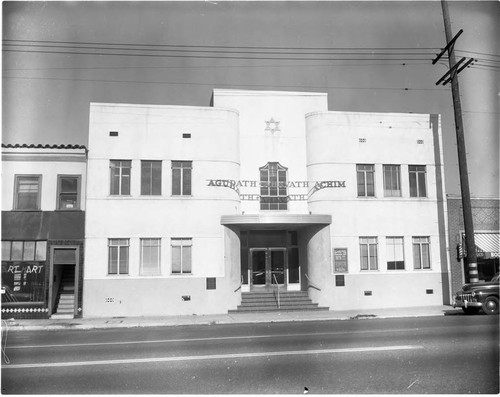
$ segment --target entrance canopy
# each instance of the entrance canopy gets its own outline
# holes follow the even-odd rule
[[[223,215],[221,218],[221,224],[225,226],[243,226],[246,228],[278,228],[289,227],[297,228],[318,225],[329,225],[332,221],[331,215],[313,214],[290,214],[268,213],[258,213],[260,214],[236,215]]]

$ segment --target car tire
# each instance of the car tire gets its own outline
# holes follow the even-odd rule
[[[479,313],[479,308],[473,307],[462,307],[463,312],[467,315],[474,315]]]
[[[487,297],[483,303],[483,311],[488,315],[498,315],[499,313],[499,301],[497,297],[492,296],[488,297]]]

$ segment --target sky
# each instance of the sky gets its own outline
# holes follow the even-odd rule
[[[460,194],[455,128],[451,87],[435,84],[449,68],[446,56],[435,65],[431,62],[446,44],[441,2],[437,0],[421,2],[413,1],[303,1],[213,1],[186,1],[126,2],[116,1],[18,2],[4,1],[2,13],[2,143],[88,144],[89,102],[209,106],[213,88],[319,92],[328,92],[329,110],[404,113],[429,113],[442,115],[446,192],[455,195]],[[456,58],[475,58],[474,63],[459,74],[462,112],[466,142],[471,195],[477,197],[499,196],[500,6],[498,1],[448,1],[453,35],[464,29],[455,46]]]

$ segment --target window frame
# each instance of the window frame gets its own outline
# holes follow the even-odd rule
[[[193,274],[193,257],[192,253],[193,239],[190,237],[174,237],[170,239],[171,251],[171,261],[172,259],[171,268],[171,275],[189,275]],[[179,246],[180,252],[179,258],[180,271],[174,271],[175,261],[176,261],[175,252],[178,248]],[[189,248],[189,263],[184,263],[184,248]],[[181,244],[173,244],[178,242]],[[185,268],[189,268],[188,270],[184,270]]]
[[[111,159],[109,163],[110,174],[110,181],[109,188],[110,196],[130,196],[131,194],[132,165],[132,160],[115,159]],[[114,187],[113,179],[114,175],[113,174],[113,170],[117,168],[119,169],[118,181],[119,179],[118,188],[118,192],[113,192],[113,185]],[[123,169],[129,169],[128,179],[129,177],[128,186],[128,192],[126,193],[123,192],[123,178],[128,175],[123,175]],[[127,163],[129,164],[128,168],[121,163]],[[114,163],[120,163],[118,167],[115,165],[113,167]]]
[[[141,160],[141,196],[162,196],[162,166],[163,168],[162,160]],[[148,170],[150,172],[147,190],[146,192],[144,188],[145,177],[144,173],[146,164],[149,164]],[[155,169],[153,164],[158,164],[160,168]],[[156,175],[156,179],[157,185],[155,182],[155,170],[160,175]]]
[[[387,270],[398,271],[405,270],[405,263],[404,240],[404,236],[387,236],[386,239],[386,258]],[[394,244],[390,244],[390,241],[400,241],[401,254],[402,256],[402,261],[399,261],[397,259],[398,254],[396,248],[399,244],[398,245]],[[393,261],[389,261],[391,249],[392,247],[392,255],[391,259],[395,259]],[[397,262],[402,262],[402,264],[402,268],[397,266],[401,266],[401,263]],[[390,262],[394,264],[390,266]]]
[[[432,270],[431,249],[431,240],[429,236],[413,236],[412,239],[413,258],[414,266],[414,270]],[[422,247],[426,246],[427,252],[427,258],[428,262],[427,266],[428,267],[424,266],[422,253],[423,253]],[[416,255],[418,252],[418,262]],[[423,239],[427,241],[419,241]]]
[[[396,164],[383,164],[383,181],[384,197],[402,197],[401,180],[401,166]],[[390,172],[390,180],[387,179],[386,172],[388,169]],[[393,189],[394,182],[396,181],[397,189]],[[396,175],[393,174],[396,173]]]
[[[57,196],[56,201],[57,199],[56,207],[58,211],[73,211],[81,209],[81,175],[73,174],[57,174]],[[63,194],[62,189],[62,178],[74,178],[77,180],[76,203],[75,208],[61,208],[61,194]]]
[[[424,198],[428,197],[426,176],[427,172],[427,165],[408,165],[409,183],[409,192],[411,198]],[[424,191],[421,195],[421,189],[422,183]],[[415,185],[412,190],[412,184],[416,184]],[[412,169],[413,166],[416,169]],[[411,179],[414,178],[414,181]]]
[[[140,276],[156,276],[161,275],[161,248],[162,238],[140,238]],[[145,271],[144,264],[144,256],[145,252],[144,251],[146,247],[151,249],[156,248],[157,256],[157,261],[154,269]],[[156,245],[145,245],[147,241],[151,242],[155,241]]]
[[[172,196],[192,196],[192,175],[193,165],[191,160],[172,160],[171,164],[172,187],[171,192]],[[178,185],[177,187],[175,172],[179,170]],[[185,186],[185,182],[189,177],[189,184]],[[185,191],[188,186],[189,191],[187,192]]]
[[[41,211],[41,203],[42,181],[42,174],[16,174],[14,178],[14,198],[13,209],[20,211]],[[19,203],[19,193],[20,179],[24,178],[37,178],[37,185],[38,191],[37,190],[36,208],[20,208]]]
[[[357,197],[375,197],[376,188],[375,181],[375,164],[356,164]],[[368,187],[369,187],[367,175],[371,175],[372,181],[373,183],[371,184],[373,192],[370,195]],[[360,192],[361,182],[363,187],[363,192]],[[371,167],[371,169],[363,169],[360,167]],[[361,181],[360,176],[362,179]]]
[[[360,258],[360,271],[378,271],[379,267],[378,262],[379,262],[378,255],[378,237],[374,236],[359,236]],[[363,258],[365,257],[363,254],[363,248],[364,246],[368,247],[366,251],[368,255],[366,256],[367,260],[367,267],[363,269],[363,262],[364,264]],[[371,249],[373,246],[375,250],[375,256],[374,254],[375,262],[374,267],[372,264],[372,260]],[[369,240],[375,240],[373,241]]]
[[[261,211],[288,211],[288,168],[284,167],[278,162],[269,162],[264,166],[259,168],[260,196],[259,202]],[[264,172],[266,175],[266,180],[263,179]],[[276,169],[275,176],[270,173],[275,171]],[[273,199],[277,199],[275,203],[273,203]],[[272,185],[276,183],[276,187]]]
[[[129,275],[130,267],[130,238],[108,238],[108,265],[107,276],[122,276]],[[121,256],[121,250],[122,246],[126,248],[127,255],[126,262],[126,272],[121,272],[120,262]],[[111,248],[113,247],[117,247],[116,266],[116,273],[111,272],[111,259],[112,261]],[[113,241],[125,241],[127,244],[117,244],[119,243],[112,244]]]

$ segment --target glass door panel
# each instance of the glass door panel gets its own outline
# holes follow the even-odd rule
[[[298,248],[289,248],[288,251],[288,283],[292,284],[296,283],[300,283],[300,272],[299,261]]]
[[[255,250],[251,249],[251,260],[252,272],[251,270],[252,278],[252,285],[259,285],[266,286],[266,250]]]
[[[285,257],[286,249],[270,249],[270,261],[271,283],[276,285],[276,282],[281,285],[285,284]]]

